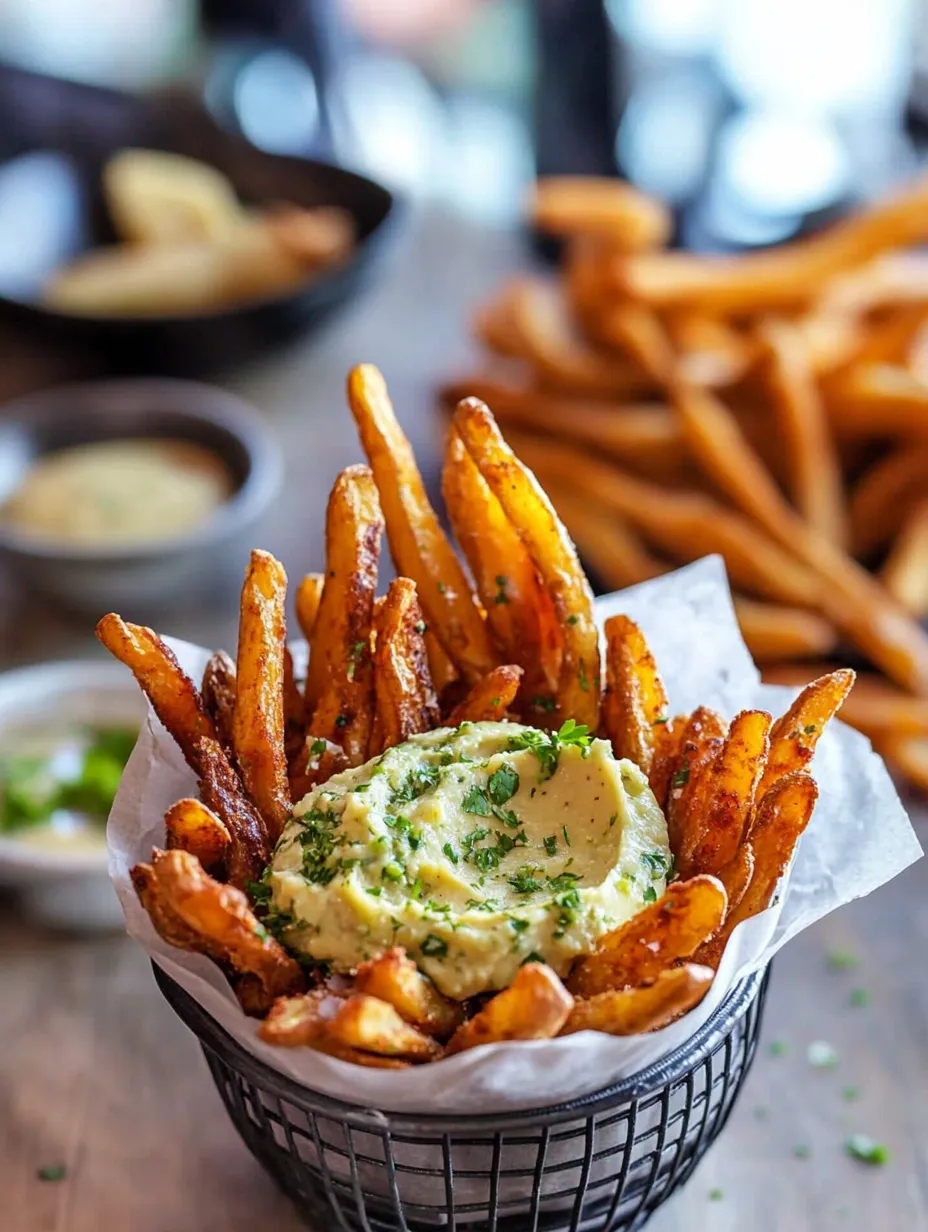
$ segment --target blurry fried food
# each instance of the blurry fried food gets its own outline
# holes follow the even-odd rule
[[[713,968],[686,963],[679,967],[663,970],[650,982],[636,987],[606,990],[587,999],[576,1001],[560,1034],[567,1035],[584,1030],[593,1030],[613,1035],[622,1036],[658,1030],[680,1017],[697,1004],[709,989],[715,974]]]
[[[578,176],[550,176],[539,179],[535,186],[531,206],[532,221],[539,230],[556,236],[569,236],[577,232],[601,237],[617,250],[632,251],[658,247],[667,242],[672,230],[672,220],[669,210],[655,199],[644,194],[629,184],[615,179]]]
[[[355,366],[348,378],[348,399],[357,424],[362,446],[369,460],[380,495],[391,551],[398,573],[414,580],[429,626],[467,683],[472,683],[496,665],[485,622],[460,563],[443,532],[429,502],[411,448],[398,423],[381,373],[370,364]]]
[[[677,364],[677,358],[662,325],[653,311],[632,301],[621,301],[605,310],[598,324],[598,334],[605,341],[630,357],[657,388],[664,388],[673,380]]]
[[[354,979],[354,986],[359,993],[365,993],[393,1006],[403,1019],[427,1034],[441,1040],[447,1039],[460,1026],[464,1016],[462,1005],[445,997],[417,967],[401,947],[394,947],[374,959],[360,965]]]
[[[242,890],[250,883],[259,879],[270,856],[270,846],[264,820],[248,796],[222,745],[217,740],[202,736],[196,743],[194,751],[200,776],[199,791],[202,802],[226,826],[231,842],[225,857],[225,869],[228,881]]]
[[[374,710],[374,692],[371,641],[374,603],[384,522],[373,474],[367,466],[350,466],[338,475],[328,502],[326,518],[326,575],[318,612],[312,627],[306,693],[311,715],[309,726],[313,737],[342,747],[350,767],[366,761]]]
[[[611,590],[633,585],[666,572],[669,567],[649,552],[625,519],[616,513],[605,509],[582,498],[575,492],[563,487],[548,486],[549,493],[555,502],[557,510],[584,559],[588,562],[597,578]]]
[[[261,220],[266,230],[281,251],[298,261],[302,270],[308,271],[335,264],[344,259],[352,249],[356,239],[356,229],[352,215],[344,208],[333,206],[321,206],[307,209],[285,204],[272,206],[262,216]]]
[[[280,563],[267,552],[252,551],[241,596],[233,735],[234,753],[245,787],[262,815],[272,844],[276,841],[291,812],[285,744],[284,701],[284,678],[286,575]]]
[[[644,908],[619,928],[600,938],[595,953],[577,960],[567,982],[568,989],[577,997],[588,998],[609,990],[641,985],[653,980],[679,960],[687,958],[719,928],[725,916],[727,901],[725,891],[720,881],[709,875],[698,875],[687,880],[672,883],[660,899]]]
[[[672,765],[665,809],[670,847],[675,859],[679,860],[684,852],[693,848],[700,819],[700,808],[705,776],[715,755],[722,744],[727,730],[727,724],[716,712],[706,707],[698,707],[685,723],[676,758]]]
[[[835,628],[822,617],[806,609],[769,604],[741,596],[734,596],[734,607],[742,635],[755,661],[761,664],[826,655],[834,650],[838,640]]]
[[[880,578],[887,590],[906,611],[919,620],[928,615],[928,501],[921,501],[909,514],[880,572]]]
[[[928,739],[922,736],[894,734],[879,738],[879,751],[897,767],[909,782],[922,791],[928,791]]]
[[[829,382],[827,390],[831,421],[838,437],[860,435],[874,437],[917,435],[925,436],[928,422],[928,385],[905,366],[885,363],[861,364],[852,366]]]
[[[96,628],[96,637],[115,657],[128,666],[148,698],[159,719],[180,748],[192,770],[199,772],[195,743],[202,737],[216,738],[216,731],[194,684],[181,669],[175,656],[159,636],[147,627],[127,623],[114,612],[102,617]]]
[[[593,617],[592,593],[573,546],[552,505],[532,473],[518,460],[503,438],[487,408],[476,399],[465,399],[454,412],[454,427],[474,462],[523,542],[553,602],[560,628],[563,656],[557,694],[558,712],[563,719],[571,718],[595,730],[599,718],[600,662],[598,633]]]
[[[413,735],[430,730],[439,724],[440,714],[429,670],[423,634],[425,627],[414,581],[401,576],[393,580],[375,618],[374,681],[376,708],[382,727],[384,750],[403,743]]]
[[[602,723],[617,758],[627,758],[637,764],[646,775],[650,774],[654,755],[656,726],[667,722],[667,695],[649,647],[639,627],[627,617],[619,614],[611,617],[605,622],[606,647],[606,686],[602,703]]]
[[[758,799],[762,798],[779,779],[792,772],[802,770],[812,758],[817,743],[824,729],[840,708],[855,681],[855,673],[850,669],[839,669],[810,683],[799,695],[786,712],[770,728],[770,747],[767,761],[758,791]]]
[[[694,384],[717,388],[732,385],[745,376],[754,360],[756,347],[754,340],[725,320],[690,310],[667,313],[665,322],[671,341],[679,354],[679,368],[684,379]]]
[[[226,825],[209,809],[197,799],[186,798],[175,803],[165,814],[166,846],[168,850],[177,849],[185,851],[196,857],[207,871],[211,871],[224,864],[232,845],[232,838]]]
[[[210,657],[205,669],[201,685],[202,702],[215,727],[218,738],[227,749],[231,751],[233,739],[233,725],[236,685],[236,672],[235,663],[225,651],[219,650]]]
[[[876,462],[859,480],[852,490],[850,504],[851,532],[854,554],[865,559],[886,545],[898,532],[910,511],[923,495],[928,484],[928,445],[902,445]]]
[[[295,605],[297,622],[306,641],[311,643],[313,630],[319,607],[325,578],[319,573],[311,573],[304,576],[297,588],[295,599]]]
[[[509,1040],[532,1040],[552,1038],[558,1034],[566,1021],[573,1005],[573,999],[555,973],[546,964],[533,962],[521,966],[509,986],[497,994],[477,1013],[456,1030],[447,1047],[446,1056],[479,1046]]]
[[[448,716],[445,725],[451,727],[457,726],[464,722],[502,721],[516,697],[522,676],[522,670],[519,666],[509,665],[496,668],[473,686],[464,698]]]
[[[243,212],[230,181],[215,168],[195,159],[160,150],[123,149],[108,160],[102,174],[104,197],[114,228],[120,239],[132,244],[176,244],[181,242],[222,238],[242,220]]]

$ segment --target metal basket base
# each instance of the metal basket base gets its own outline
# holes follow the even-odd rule
[[[460,1117],[384,1113],[336,1100],[303,1087],[244,1052],[192,998],[156,967],[155,975],[164,995],[199,1039],[220,1095],[244,1142],[291,1200],[311,1228],[375,1232],[430,1232],[435,1228],[475,1232],[631,1232],[642,1227],[652,1212],[687,1179],[726,1122],[754,1057],[769,974],[755,975],[742,983],[688,1042],[659,1063],[607,1089],[558,1106],[509,1114]]]

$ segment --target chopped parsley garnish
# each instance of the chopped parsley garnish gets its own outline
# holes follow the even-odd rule
[[[354,679],[357,664],[362,660],[368,643],[362,639],[353,644],[348,654],[349,661],[347,671],[347,676],[350,681]]]
[[[516,830],[520,824],[519,817],[510,809],[505,809],[495,804],[491,806],[493,815],[509,827]]]
[[[409,803],[419,798],[427,792],[437,786],[440,776],[440,767],[423,764],[410,770],[401,784],[393,791],[390,801],[390,807],[394,808],[398,805]]]
[[[443,582],[439,581],[436,586],[437,590],[440,595],[445,595],[447,588]]]
[[[544,957],[535,951],[531,951],[521,962],[520,967],[532,963],[539,963],[544,964],[545,960]]]
[[[804,725],[803,732],[808,735],[814,734],[818,729],[817,724]]]
[[[485,827],[478,827],[465,836],[461,840],[465,853],[469,853],[477,842],[481,841],[488,836],[489,832]]]
[[[557,835],[552,835],[544,838],[543,842],[546,853],[550,856],[555,855],[557,848]]]
[[[580,748],[584,756],[588,755],[589,748],[592,737],[587,726],[577,724],[575,720],[567,719],[557,732],[545,732],[530,728],[510,738],[508,747],[511,751],[526,749],[530,751],[538,758],[541,768],[538,782],[543,782],[556,772],[562,747],[572,746]]]
[[[795,1158],[800,1159],[805,1159],[809,1158],[811,1154],[811,1150],[809,1146],[805,1144],[797,1144],[793,1149],[792,1153]]]
[[[545,696],[535,696],[530,703],[531,707],[541,710],[548,713],[553,712],[556,708],[556,702],[554,698]]]
[[[579,668],[578,677],[579,685],[583,691],[588,692],[589,690],[589,683],[584,662],[581,659]]]
[[[382,894],[382,886],[377,885],[379,886],[367,887],[366,892],[370,895],[374,897],[380,897]]]
[[[852,952],[836,948],[828,952],[827,957],[827,962],[830,970],[837,972],[856,969],[859,965],[860,961],[858,956]]]
[[[383,867],[382,874],[383,879],[396,882],[403,880],[405,873],[404,867],[396,862],[389,862]]]
[[[656,851],[642,853],[640,857],[640,861],[649,872],[652,880],[657,880],[666,875],[668,871],[668,860],[661,852]]]
[[[556,927],[553,935],[553,939],[559,939],[564,936],[567,930],[576,920],[575,910],[582,904],[577,889],[571,889],[554,898],[554,904],[559,910]]]
[[[870,995],[867,989],[863,988],[856,988],[851,991],[849,999],[849,1004],[854,1007],[864,1007],[870,1004]]]
[[[487,789],[490,800],[497,805],[503,805],[518,791],[520,780],[517,771],[509,763],[504,763],[488,778]]]
[[[50,1165],[43,1166],[37,1169],[36,1175],[38,1179],[44,1182],[58,1182],[64,1179],[66,1175],[66,1166],[62,1164]]]
[[[887,1146],[877,1143],[867,1135],[858,1133],[850,1136],[845,1143],[845,1152],[851,1157],[861,1162],[876,1166],[881,1166],[889,1161],[889,1152]]]
[[[313,808],[299,819],[303,827],[298,837],[299,842],[303,849],[301,872],[305,879],[311,883],[322,885],[328,884],[336,874],[337,868],[327,863],[337,847],[336,831],[341,818],[332,809],[324,810]]]
[[[860,1096],[860,1089],[855,1086],[844,1087],[842,1091],[842,1099],[846,1102],[855,1102],[859,1100]]]
[[[490,815],[490,803],[486,791],[478,785],[473,784],[464,797],[462,803],[463,811],[470,814],[484,817]]]
[[[724,1191],[720,1188],[714,1188],[709,1191],[708,1198],[712,1201],[721,1201],[724,1197]]]
[[[569,625],[574,625],[578,623],[580,618],[577,614],[572,614],[567,617],[566,623]]]
[[[684,762],[680,769],[676,771],[672,779],[671,784],[671,788],[681,788],[686,785],[689,780],[690,771],[688,762]]]
[[[465,904],[465,910],[471,910],[489,912],[497,910],[497,901],[491,898],[484,900],[469,898]]]
[[[498,589],[493,601],[495,605],[505,604],[509,604],[510,601],[506,593],[505,589],[508,583],[508,577],[504,575],[499,575],[494,578]]]
[[[335,720],[335,726],[338,728],[343,728],[347,726],[349,722],[349,717],[344,714],[339,714]]]
[[[443,939],[430,932],[420,945],[420,952],[425,956],[442,958],[446,956],[448,951],[448,945]]]
[[[667,724],[669,720],[669,716],[665,714],[657,718],[653,721],[653,725],[660,725]]]
[[[652,885],[645,888],[643,895],[643,901],[646,903],[653,903],[657,901],[657,896],[656,891]]]
[[[515,932],[519,934],[525,931],[529,928],[530,924],[529,920],[520,919],[516,917],[509,916],[507,918],[510,925]]]
[[[572,845],[566,825],[562,826],[562,831],[565,843],[569,847],[573,846]]]
[[[452,864],[457,865],[459,862],[459,855],[450,842],[444,842],[442,849],[443,853],[448,857]]]
[[[785,1041],[779,1040],[773,1040],[769,1046],[769,1052],[772,1057],[782,1057],[788,1054],[788,1045]]]
[[[326,740],[318,738],[313,741],[309,751],[312,756],[318,756],[325,752],[326,748]]]
[[[427,630],[427,626],[426,622],[420,620],[413,626],[416,633],[420,635],[424,635]]]
[[[540,871],[536,865],[524,865],[513,875],[508,878],[508,882],[518,893],[525,894],[536,892],[544,889],[544,882],[535,875]]]
[[[612,828],[615,824],[618,817],[618,813],[612,813],[609,819],[609,827]]]
[[[548,885],[550,889],[556,893],[573,889],[577,882],[581,880],[581,876],[577,874],[571,873],[565,871],[553,878],[548,878]]]
[[[246,892],[256,906],[269,903],[271,899],[272,891],[270,884],[263,880],[259,881],[250,881],[246,883]],[[269,875],[270,869],[268,868],[265,872],[265,876]]]

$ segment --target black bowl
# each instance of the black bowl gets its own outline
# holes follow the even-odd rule
[[[146,371],[184,375],[204,374],[240,362],[318,322],[355,293],[372,275],[396,219],[397,205],[391,193],[373,181],[333,165],[267,153],[218,128],[198,103],[180,95],[144,100],[103,89],[0,66],[0,310],[49,338],[93,351],[105,370],[126,373]],[[213,164],[229,178],[241,199],[248,204],[287,202],[300,206],[335,205],[346,209],[355,220],[359,241],[351,259],[294,291],[217,312],[158,318],[79,316],[51,310],[41,303],[40,290],[53,271],[78,255],[115,238],[102,198],[101,171],[110,156],[125,146],[171,150]]]

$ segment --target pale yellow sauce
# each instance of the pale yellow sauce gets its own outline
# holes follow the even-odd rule
[[[3,522],[29,537],[43,541],[83,547],[109,547],[165,539],[189,531],[209,518],[232,492],[231,476],[220,459],[203,447],[186,442],[151,438],[118,440],[81,445],[55,452],[37,461],[0,512]]]

